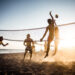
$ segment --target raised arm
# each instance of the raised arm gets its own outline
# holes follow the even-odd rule
[[[54,21],[54,19],[51,13],[52,12],[49,13],[53,21]]]
[[[56,26],[56,23],[53,16],[52,15],[50,11],[50,15],[55,26]]]
[[[40,40],[41,41],[42,41],[48,31],[48,27],[47,27],[45,32],[43,36]]]

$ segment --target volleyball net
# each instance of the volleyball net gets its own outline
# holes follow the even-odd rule
[[[0,30],[0,36],[3,36],[4,40],[3,42],[6,43],[7,42],[10,44],[6,47],[4,47],[0,46],[1,49],[7,49],[5,48],[9,49],[7,48],[12,49],[24,49],[24,45],[23,44],[25,38],[26,40],[27,34],[30,34],[31,38],[35,41],[37,42],[37,46],[35,47],[43,49],[41,48],[43,48],[42,45],[43,47],[46,40],[47,40],[48,34],[47,32],[47,34],[42,42],[40,42],[40,40],[42,37],[46,29],[46,27],[42,27],[40,28],[35,28],[29,29],[25,29],[11,30]],[[71,41],[69,39],[74,39],[75,41],[75,32],[74,34],[75,30],[75,22],[71,22],[73,23],[70,23],[58,25],[59,29],[59,40],[63,40],[66,39],[65,41],[68,39],[66,38],[70,38],[67,40]]]

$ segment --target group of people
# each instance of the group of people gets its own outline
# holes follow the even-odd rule
[[[54,18],[51,13],[51,11],[49,14],[51,17],[52,18],[47,20],[47,21],[49,25],[46,27],[46,30],[43,36],[40,40],[41,42],[43,40],[49,30],[49,34],[47,40],[47,48],[45,58],[47,57],[50,49],[50,45],[53,40],[54,40],[55,44],[55,51],[53,55],[55,55],[57,51],[58,47],[58,43],[59,35],[59,31],[58,26],[57,26]],[[30,34],[27,34],[27,38],[24,40],[24,44],[26,47],[24,55],[24,60],[26,55],[26,54],[29,50],[30,56],[30,61],[32,57],[32,51],[33,53],[32,48],[33,46],[34,48],[34,41],[30,38]],[[9,44],[7,43],[5,44],[1,41],[3,41],[3,37],[1,35],[0,40],[0,45],[7,46]],[[56,18],[58,18],[58,15],[56,15]]]
[[[59,32],[58,26],[57,26],[55,21],[51,13],[52,12],[49,13],[51,17],[52,18],[47,20],[47,21],[49,25],[46,27],[46,30],[43,36],[40,40],[41,42],[43,40],[49,30],[49,34],[47,40],[47,48],[45,58],[47,57],[50,49],[50,45],[53,40],[54,40],[55,43],[55,51],[53,55],[55,55],[57,51],[58,47],[58,44]],[[26,39],[24,40],[24,44],[26,47],[24,55],[24,60],[26,55],[26,54],[29,50],[30,54],[30,60],[32,56],[32,49],[31,42],[34,46],[34,41],[30,38],[30,34],[28,34]],[[58,15],[54,16],[57,18],[58,18]],[[54,38],[55,38],[56,39],[54,39]]]

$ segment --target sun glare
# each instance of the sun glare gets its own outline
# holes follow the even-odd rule
[[[73,38],[73,34],[70,32],[62,32],[64,33],[60,34],[61,40],[60,38],[59,44],[59,48],[64,47],[68,48],[71,47],[75,46],[75,39]]]

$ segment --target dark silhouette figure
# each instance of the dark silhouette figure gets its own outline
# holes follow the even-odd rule
[[[41,41],[42,41],[44,37],[45,37],[47,32],[49,31],[49,33],[47,41],[48,41],[46,54],[45,57],[47,57],[49,52],[50,47],[50,43],[53,41],[54,37],[54,24],[55,22],[53,17],[51,13],[50,11],[50,13],[51,19],[49,19],[47,20],[49,25],[46,27],[46,30],[43,36],[40,40]]]
[[[3,36],[0,36],[0,45],[7,46],[8,44],[9,43],[4,44],[3,41]]]
[[[46,27],[46,30],[43,36],[40,40],[41,42],[43,40],[49,30],[49,33],[47,41],[48,41],[46,54],[45,57],[45,59],[48,55],[50,47],[50,45],[54,38],[55,32],[55,24],[56,24],[54,19],[51,13],[50,11],[50,13],[51,19],[49,19],[47,20],[49,25]]]
[[[34,43],[33,40],[30,38],[30,34],[27,34],[27,38],[24,40],[24,44],[26,46],[25,53],[24,53],[24,59],[25,59],[26,54],[29,51],[30,54],[30,61],[32,57],[32,45],[34,46]],[[31,45],[31,44],[33,44]]]

